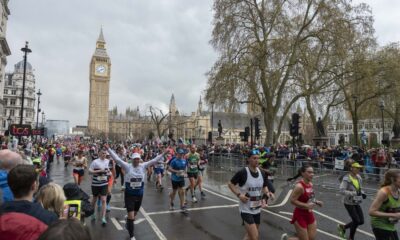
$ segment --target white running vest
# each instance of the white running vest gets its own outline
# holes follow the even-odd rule
[[[247,179],[245,184],[241,187],[239,187],[240,193],[244,195],[248,194],[249,199],[246,204],[241,201],[239,201],[239,211],[245,213],[253,214],[257,214],[260,213],[261,209],[262,197],[262,192],[264,181],[261,172],[258,168],[256,168],[258,172],[258,176],[259,177],[255,178],[252,176],[248,167],[245,167],[247,174]]]

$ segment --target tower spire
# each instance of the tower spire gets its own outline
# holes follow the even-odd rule
[[[103,27],[101,26],[100,32],[97,42],[100,42],[105,43],[105,41],[103,33]]]

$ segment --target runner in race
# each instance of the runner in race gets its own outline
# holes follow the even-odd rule
[[[351,166],[350,173],[344,176],[340,185],[340,191],[344,196],[343,201],[344,205],[352,220],[351,222],[345,225],[341,224],[338,225],[338,230],[340,238],[346,239],[345,234],[346,230],[350,228],[349,240],[353,240],[357,229],[360,225],[364,224],[364,216],[360,205],[363,199],[367,198],[362,187],[362,179],[359,173],[362,166],[358,163],[353,163]]]
[[[83,180],[84,174],[84,170],[87,169],[87,160],[85,156],[84,155],[82,150],[78,150],[77,154],[74,158],[72,162],[73,168],[73,177],[76,184],[80,185]]]
[[[105,147],[116,162],[119,165],[125,170],[125,204],[128,214],[126,223],[126,227],[129,233],[131,240],[135,240],[134,231],[134,221],[137,214],[141,206],[142,201],[144,192],[144,180],[147,168],[156,164],[164,161],[164,154],[160,154],[153,159],[146,162],[140,163],[141,157],[139,153],[133,153],[130,158],[133,159],[131,165],[122,160],[114,151],[110,149],[108,144],[106,144]]]
[[[192,202],[196,204],[197,200],[195,196],[195,185],[197,184],[198,178],[200,160],[200,156],[196,151],[196,147],[193,143],[190,148],[190,152],[188,153],[186,157],[188,164],[187,172],[189,180],[190,185],[186,188],[185,193],[187,193],[189,189],[190,190],[192,198]]]
[[[248,166],[237,172],[232,178],[228,184],[229,189],[239,198],[239,211],[246,230],[246,234],[244,239],[255,240],[259,239],[259,231],[261,208],[266,207],[268,198],[274,198],[273,193],[269,191],[267,183],[267,176],[258,168],[259,158],[259,150],[251,150],[248,154],[248,158],[247,160]]]
[[[106,215],[106,202],[108,190],[108,181],[109,177],[112,173],[110,167],[110,160],[106,159],[106,150],[99,150],[99,158],[92,161],[89,168],[89,173],[93,175],[92,179],[92,183],[91,185],[93,197],[92,202],[92,207],[94,208],[96,204],[96,200],[100,198],[101,204],[101,212],[100,212],[102,219],[102,223],[103,225],[107,224]],[[92,220],[96,220],[96,215],[95,212],[92,216]]]
[[[299,170],[297,175],[292,178],[289,178],[288,181],[294,180],[301,176],[303,178],[297,182],[290,197],[291,204],[295,206],[295,208],[291,222],[291,224],[294,224],[296,232],[296,237],[290,237],[290,239],[286,233],[281,236],[281,240],[312,240],[316,239],[317,226],[315,218],[313,213],[313,209],[317,206],[322,207],[323,203],[315,199],[315,194],[313,190],[313,186],[312,181],[314,174],[313,168],[309,165],[303,165]]]
[[[176,149],[176,157],[171,159],[169,163],[168,169],[171,173],[172,192],[169,194],[170,200],[170,210],[174,210],[174,201],[176,193],[177,192],[178,192],[180,203],[181,212],[186,213],[187,211],[185,203],[185,194],[184,190],[185,182],[184,178],[186,174],[187,166],[187,162],[184,158],[184,156],[187,152],[186,149],[180,147]]]
[[[156,188],[161,192],[163,189],[162,183],[162,179],[164,176],[164,171],[166,163],[165,161],[166,161],[168,157],[167,155],[169,155],[169,151],[163,150],[165,149],[160,149],[160,153],[164,151],[166,151],[167,152],[166,157],[161,163],[161,161],[154,165],[154,172],[156,176]]]
[[[118,165],[115,166],[116,172],[116,180],[119,176],[120,177],[121,187],[121,191],[123,191],[125,190],[124,183],[124,170]],[[116,152],[120,159],[121,159],[126,162],[125,151],[123,146],[119,146],[116,148]]]
[[[111,172],[111,175],[109,175],[108,180],[107,196],[106,201],[106,211],[109,212],[111,211],[110,204],[110,203],[112,196],[112,192],[113,184],[116,183],[115,174],[116,176],[115,169],[115,164],[114,160],[110,159],[110,156],[108,152],[106,152],[106,157],[109,161],[109,168]]]
[[[380,189],[377,193],[376,197],[371,205],[369,210],[369,214],[371,217],[371,223],[373,232],[375,236],[376,240],[399,240],[398,234],[396,230],[396,225],[399,221],[400,217],[400,169],[389,169],[384,176],[384,181]]]
[[[200,193],[202,198],[205,198],[206,195],[205,194],[203,191],[203,185],[202,187],[204,172],[205,168],[208,162],[208,157],[206,154],[204,149],[201,149],[199,153],[200,157],[199,167],[198,168],[199,170],[198,179],[194,189],[196,189],[197,185],[199,187]]]

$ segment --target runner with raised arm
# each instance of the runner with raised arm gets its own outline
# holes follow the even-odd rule
[[[117,164],[125,171],[125,204],[128,214],[126,223],[126,227],[129,233],[131,240],[135,240],[134,231],[134,221],[137,214],[141,206],[142,201],[144,192],[144,180],[147,168],[156,164],[164,161],[164,154],[160,154],[153,159],[146,162],[140,163],[141,157],[139,153],[135,153],[131,154],[130,158],[133,159],[131,164],[124,161],[111,149],[110,149],[108,144],[103,145],[108,151]]]

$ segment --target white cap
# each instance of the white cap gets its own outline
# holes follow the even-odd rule
[[[138,153],[134,153],[130,155],[131,160],[132,159],[136,159],[137,158],[141,159],[141,155]]]

